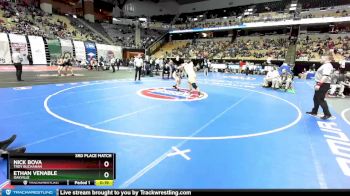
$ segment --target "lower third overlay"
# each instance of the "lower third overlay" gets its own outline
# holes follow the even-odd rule
[[[76,189],[56,189],[54,190],[48,189],[4,189],[0,191],[0,196],[17,196],[21,195],[40,196],[44,195],[47,196],[89,196],[87,195],[96,196],[150,196],[154,195],[163,196],[161,195],[168,196],[187,196],[192,194],[192,191],[188,190],[163,190],[147,189],[141,190],[143,189],[134,190],[128,189],[124,190],[116,189],[80,189],[82,190]]]

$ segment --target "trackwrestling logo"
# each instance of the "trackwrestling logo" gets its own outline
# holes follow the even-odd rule
[[[147,98],[160,100],[169,101],[196,101],[206,99],[208,96],[208,94],[204,92],[200,92],[203,94],[200,96],[195,92],[191,93],[189,90],[185,89],[180,89],[179,91],[173,88],[160,87],[158,88],[152,88],[142,89],[138,91],[139,95]]]
[[[36,195],[34,196],[40,195],[51,196],[56,195],[56,191],[48,190],[34,190],[32,189],[28,190],[20,189],[15,190],[7,189],[6,190],[2,190],[2,195],[7,196],[28,195]]]

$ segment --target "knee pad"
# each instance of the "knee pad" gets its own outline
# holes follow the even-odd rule
[[[197,87],[196,83],[193,83],[191,84],[194,89],[197,89]]]

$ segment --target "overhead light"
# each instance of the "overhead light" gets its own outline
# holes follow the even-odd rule
[[[203,17],[203,15],[199,15],[199,17]]]
[[[204,37],[207,37],[208,34],[206,33],[202,33],[203,38]]]
[[[73,15],[73,18],[77,18],[77,16],[75,15]]]
[[[248,11],[252,12],[254,10],[251,8],[246,11]]]
[[[292,7],[288,10],[296,10],[296,7]]]
[[[114,18],[113,17],[113,21],[120,21],[120,19]]]
[[[139,18],[139,21],[143,22],[147,22],[147,18]]]
[[[223,19],[227,19],[226,15],[224,18],[223,16]]]
[[[298,5],[296,4],[291,4],[291,7],[296,7]]]
[[[199,19],[197,18],[193,18],[193,21],[197,21]]]

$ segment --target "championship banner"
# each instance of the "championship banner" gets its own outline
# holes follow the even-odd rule
[[[28,36],[30,45],[31,47],[32,57],[34,66],[35,65],[40,65],[47,64],[45,48],[45,45],[42,37],[34,36]]]
[[[61,48],[60,43],[59,41],[55,39],[53,40],[48,40],[47,38],[46,42],[47,41],[51,61],[60,57],[61,55]]]
[[[96,48],[95,43],[91,42],[84,42],[86,51],[86,58],[89,62],[91,58],[96,58],[97,60],[97,52]]]
[[[10,47],[8,39],[7,34],[4,33],[0,33],[0,64],[12,64],[11,58]]]
[[[28,57],[27,59],[28,53],[28,51],[26,37],[24,35],[10,34],[9,33],[10,41],[11,48],[13,52],[18,48],[20,49],[20,52],[23,57],[22,65],[23,64],[29,64]]]
[[[108,59],[107,56],[108,50],[108,46],[105,44],[100,44],[96,43],[97,55],[98,60],[100,60],[100,59],[102,56],[104,60],[105,58],[105,60]]]
[[[122,59],[122,47],[118,46],[108,45],[109,46],[111,51],[113,51],[116,58]]]
[[[71,56],[75,55],[73,53],[73,47],[72,42],[73,41],[69,40],[60,39],[61,46],[62,52],[61,50],[63,56],[66,53],[70,53]]]
[[[122,48],[117,46],[101,44],[96,44],[96,46],[98,53],[98,58],[99,60],[101,56],[106,60],[109,61],[111,61],[109,60],[115,57],[116,58],[122,59]]]
[[[84,43],[81,41],[73,41],[74,47],[75,47],[75,51],[76,59],[79,61],[85,60],[86,58],[86,53]]]

